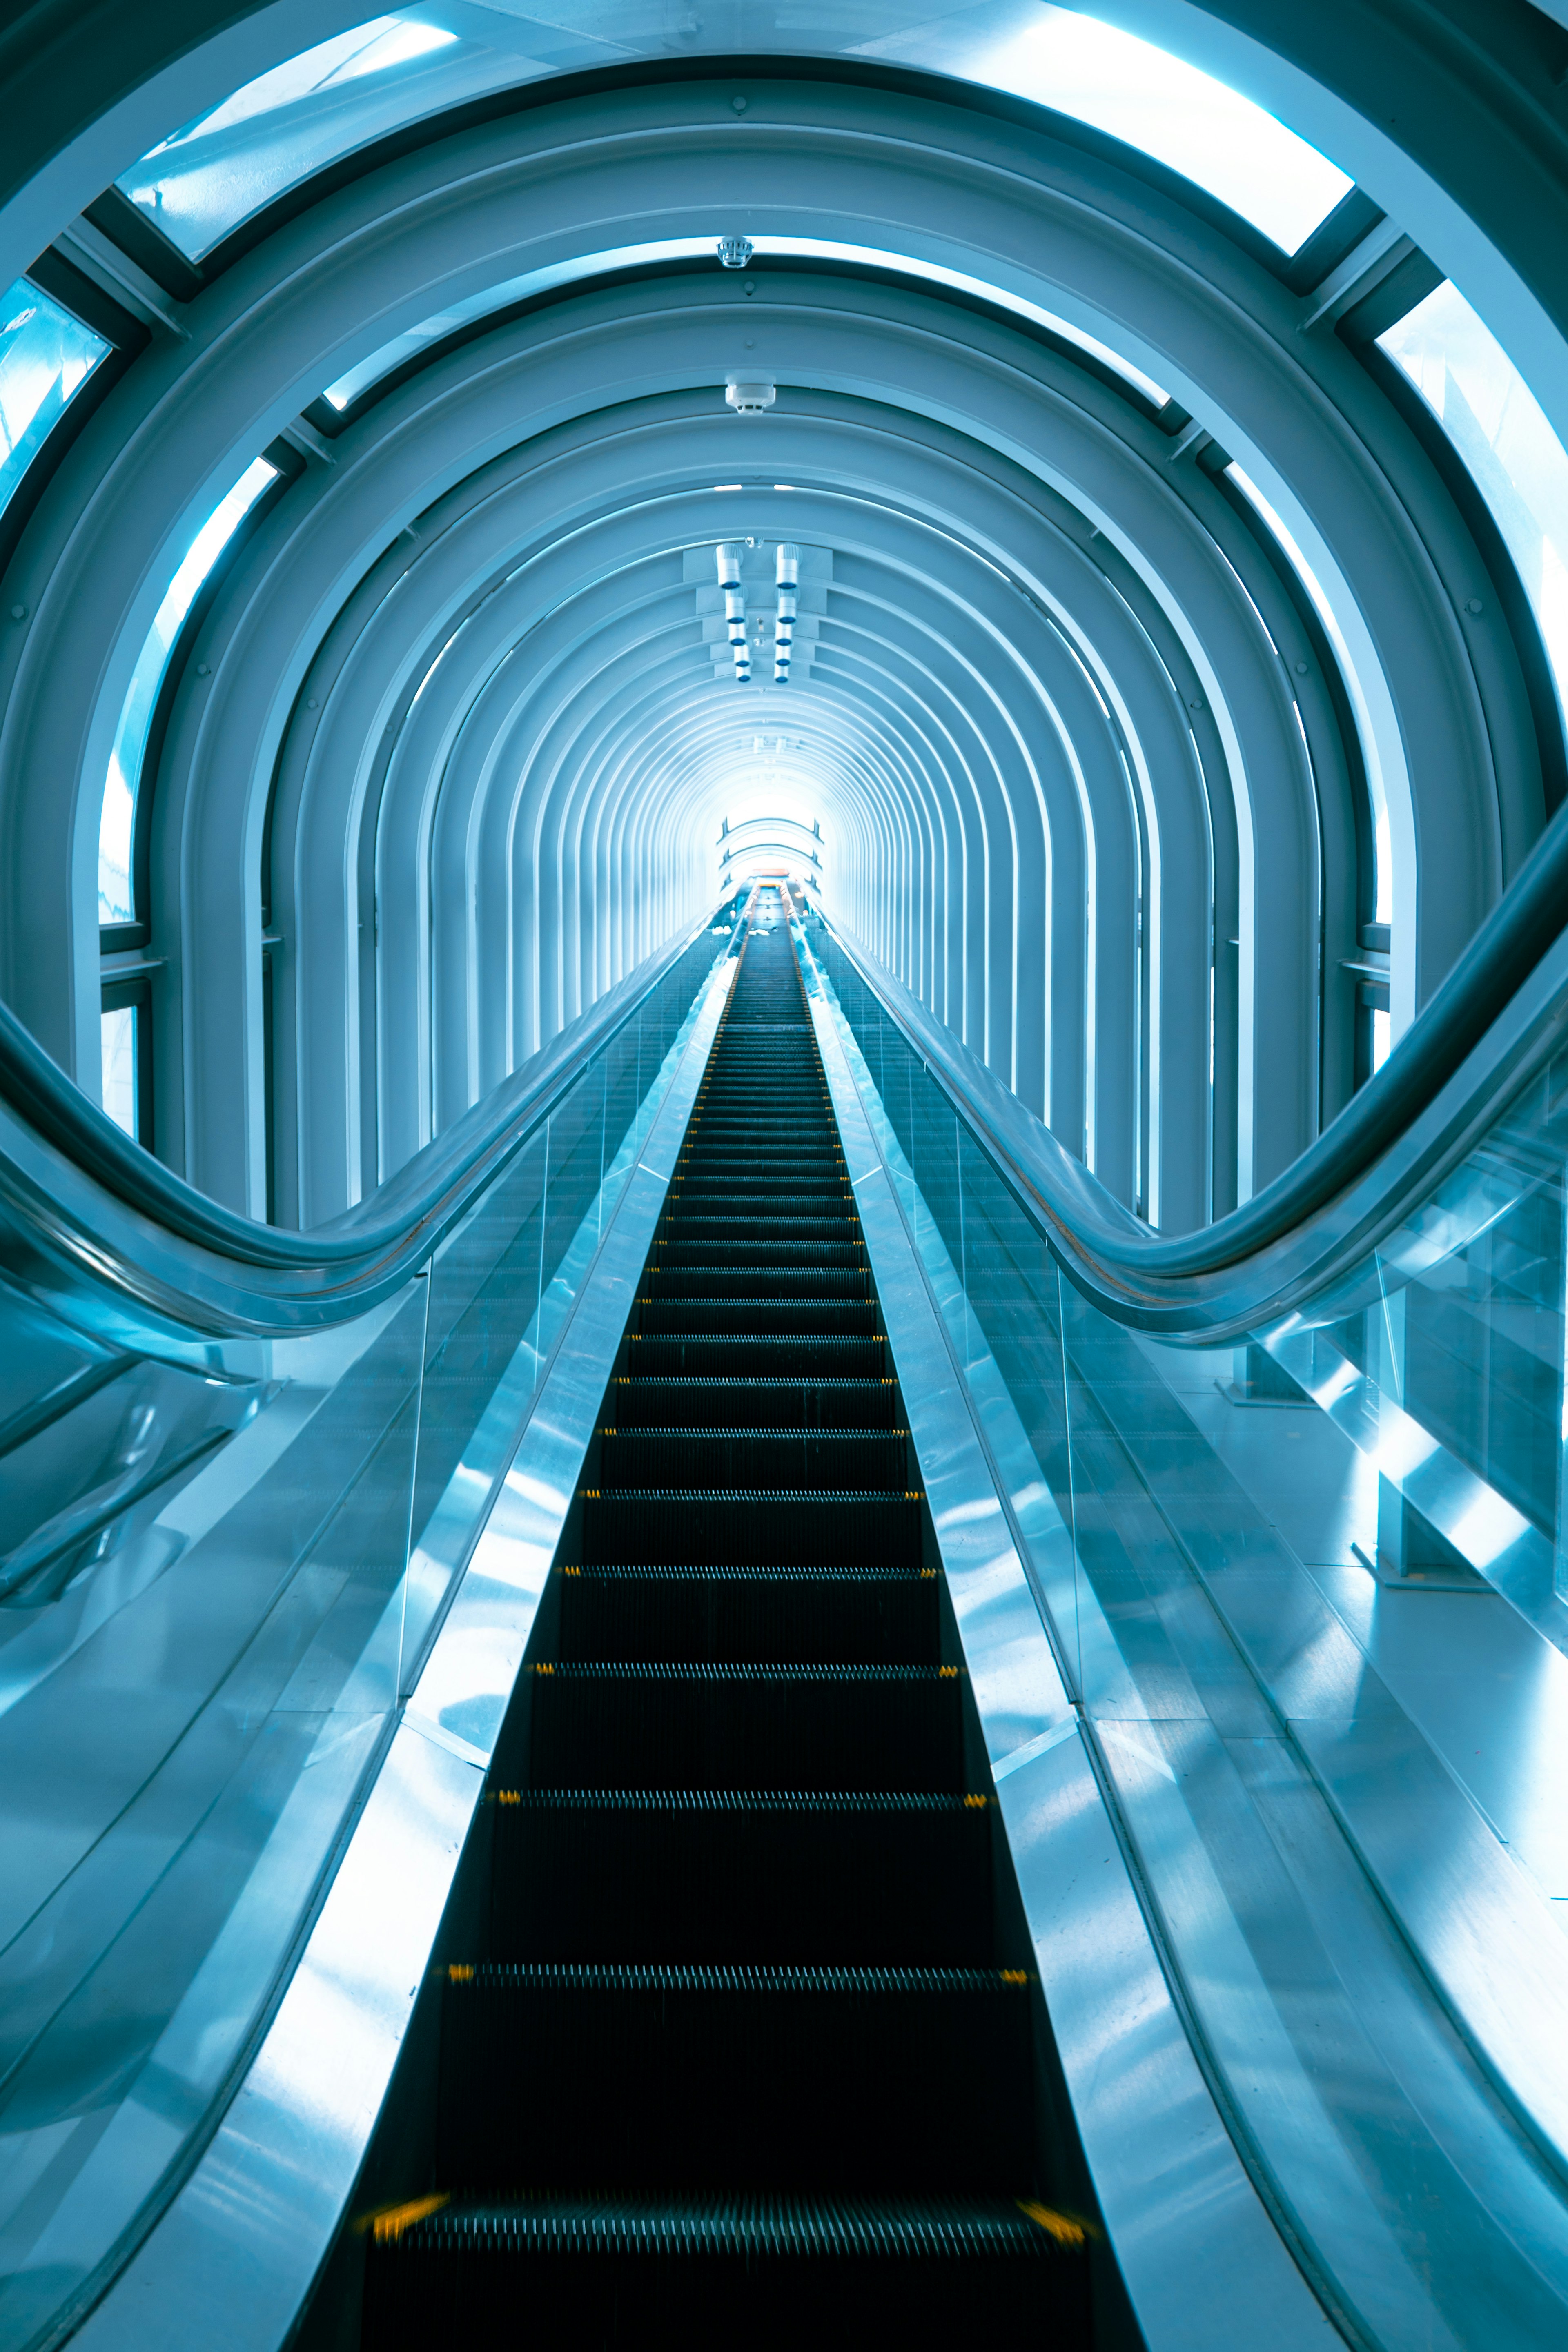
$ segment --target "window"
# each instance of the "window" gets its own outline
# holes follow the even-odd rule
[[[1189,63],[1114,26],[1063,6],[1039,6],[1027,30],[970,62],[950,61],[948,70],[1035,100],[1133,145],[1199,185],[1258,228],[1288,255],[1295,254],[1352,189],[1350,178],[1262,107]],[[899,55],[919,61],[900,43]]]
[[[176,131],[118,180],[121,191],[191,261],[200,260],[238,225],[331,161],[423,116],[548,69],[523,47],[528,33],[544,34],[543,26],[524,27],[500,9],[459,5],[382,16],[321,43],[244,86],[210,112]]]
[[[1560,708],[1568,711],[1568,456],[1531,391],[1493,336],[1453,285],[1446,281],[1377,339],[1378,347],[1403,371],[1430,407],[1489,508],[1531,603],[1552,675]]]
[[[23,278],[12,285],[0,302],[0,513],[4,510],[31,462],[79,390],[110,348],[107,341]]]
[[[135,825],[138,788],[151,725],[172,649],[195,599],[233,534],[263,492],[278,478],[278,467],[260,457],[252,464],[197,533],[158,609],[133,672],[110,755],[100,818],[99,889],[100,926],[124,926],[140,920],[135,877]]]
[[[481,95],[564,73],[672,54],[668,12],[637,0],[599,0],[597,6],[525,13],[526,0],[444,0],[444,5],[375,16],[269,70],[164,141],[120,178],[119,188],[190,260],[197,262],[245,221],[327,164],[405,125]],[[872,12],[768,11],[774,49],[875,58],[952,76],[1041,102],[1125,141],[1191,180],[1248,220],[1288,254],[1294,254],[1352,188],[1348,176],[1261,107],[1202,70],[1116,27],[1061,5],[1031,7],[1026,29],[999,39],[981,29],[990,10],[939,10],[882,8],[875,38],[862,39]],[[680,55],[734,51],[733,11],[690,12],[679,29]]]
[[[101,1014],[102,1100],[106,1115],[133,1140],[151,1150],[153,1137],[152,1091],[151,986],[145,976],[104,984]]]
[[[1247,473],[1233,460],[1226,465],[1224,472],[1267,526],[1298,577],[1322,627],[1361,717],[1362,698],[1357,689],[1354,665],[1329,599],[1299,543],[1278,511]],[[1372,811],[1373,887],[1373,919],[1381,926],[1393,922],[1393,868],[1390,823],[1382,774],[1374,760],[1365,761],[1366,783]]]

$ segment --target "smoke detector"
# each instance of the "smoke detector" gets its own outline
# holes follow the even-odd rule
[[[732,375],[727,381],[726,402],[737,415],[762,415],[776,401],[776,386],[773,380]]]
[[[727,269],[741,270],[745,268],[752,257],[754,248],[752,240],[743,236],[732,235],[721,237],[717,244],[717,254],[722,267]]]

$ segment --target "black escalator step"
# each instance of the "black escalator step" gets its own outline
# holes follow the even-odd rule
[[[666,1274],[678,1268],[699,1267],[728,1272],[748,1267],[773,1268],[814,1266],[824,1270],[848,1267],[863,1271],[863,1255],[855,1243],[845,1239],[818,1237],[810,1239],[761,1237],[738,1241],[713,1238],[661,1240],[656,1244],[654,1263]]]
[[[664,1301],[685,1298],[742,1299],[753,1306],[776,1300],[840,1298],[866,1302],[869,1295],[869,1276],[855,1265],[827,1267],[809,1262],[784,1267],[753,1264],[730,1268],[710,1265],[670,1265],[661,1252],[651,1265],[645,1295]]]
[[[868,1297],[672,1297],[649,1293],[641,1299],[640,1327],[644,1336],[687,1333],[713,1334],[730,1331],[789,1335],[799,1333],[871,1334],[875,1328],[877,1307]]]
[[[612,1409],[621,1430],[640,1426],[686,1426],[803,1429],[891,1426],[898,1408],[898,1384],[889,1377],[858,1380],[826,1377],[817,1380],[679,1376],[644,1379],[621,1374],[615,1382]]]
[[[835,2201],[806,2209],[778,2200],[707,2205],[695,2200],[626,2202],[556,2198],[544,2201],[449,2205],[411,2227],[378,2225],[367,2263],[365,2342],[391,2352],[428,2352],[433,2346],[513,2344],[522,2309],[531,2352],[693,2352],[701,2346],[744,2347],[744,2352],[865,2352],[865,2347],[1013,2340],[1035,2352],[1076,2352],[1090,2341],[1089,2266],[1080,2252],[1062,2247],[1058,2233],[1075,2226],[1036,2207],[1051,2225],[1027,2218],[1028,2200],[936,2207]]]
[[[1016,2095],[1030,2071],[1031,2005],[1024,1972],[981,1969],[486,1963],[450,1970],[444,2000],[437,2172],[452,2189],[533,2189],[571,2179],[681,2188],[847,2190],[871,2183],[887,2191],[1006,2192],[1033,2176],[1030,2101]]]
[[[847,1189],[847,1177],[812,1170],[795,1170],[774,1163],[741,1175],[678,1169],[670,1191],[689,1205],[700,1202],[725,1204],[776,1199],[783,1202],[814,1203],[835,1197]]]
[[[819,1373],[868,1377],[879,1376],[885,1356],[881,1335],[796,1334],[751,1331],[676,1335],[629,1334],[628,1369],[635,1375],[731,1375],[742,1373],[812,1377]]]
[[[988,1960],[993,1949],[991,1822],[984,1795],[784,1791],[501,1790],[496,1796],[491,1952],[504,1960],[742,1962],[764,1950],[776,1964],[963,1966]]]
[[[584,1489],[582,1554],[584,1564],[620,1560],[645,1562],[802,1562],[919,1566],[922,1535],[918,1496],[912,1490],[848,1493],[793,1490],[679,1490],[621,1487]]]
[[[1089,2343],[1089,2266],[1080,2254],[1063,2252],[1044,2226],[1026,2222],[1045,2247],[971,2226],[846,2228],[847,2204],[831,2204],[832,2234],[812,2232],[781,2200],[767,2231],[738,2238],[692,2203],[574,2208],[562,2200],[549,2222],[533,2205],[456,2206],[403,2232],[389,2228],[373,2244],[367,2266],[365,2342],[391,2352],[428,2352],[431,2345],[515,2343],[519,2307],[526,2308],[530,2352],[690,2352],[701,2346],[744,2347],[744,2352],[865,2352],[865,2347],[1013,2339],[1037,2352],[1073,2352]],[[583,2215],[599,2209],[621,2217],[596,2229]],[[996,2216],[1024,2218],[1016,2202],[997,2201]]]
[[[919,1666],[550,1663],[530,1672],[529,1784],[536,1788],[849,1789],[963,1793],[962,1685],[952,1670]]]
[[[752,1213],[752,1207],[733,1216],[712,1216],[675,1208],[666,1212],[655,1246],[656,1259],[667,1249],[696,1254],[731,1245],[768,1255],[779,1249],[799,1247],[805,1255],[816,1251],[860,1253],[858,1228],[851,1197],[843,1204],[825,1204],[822,1214],[805,1217],[786,1211]],[[823,1258],[825,1264],[837,1263],[835,1254]]]
[[[608,1428],[602,1433],[600,1490],[621,1486],[645,1488],[700,1487],[705,1489],[776,1487],[807,1491],[871,1488],[904,1490],[910,1486],[907,1433],[901,1430],[781,1430],[718,1428]]]
[[[766,1664],[783,1659],[807,1664],[934,1664],[940,1662],[939,1579],[934,1571],[913,1567],[687,1565],[563,1566],[559,1604],[558,1659]]]

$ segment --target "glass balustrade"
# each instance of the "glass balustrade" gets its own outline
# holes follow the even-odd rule
[[[1328,2300],[1375,2340],[1424,2340],[1438,2312],[1457,2341],[1552,2345],[1568,2284],[1568,2213],[1549,2181],[1568,2138],[1568,2072],[1551,2021],[1568,2011],[1568,1618],[1563,1466],[1568,1055],[1552,1061],[1429,1198],[1311,1308],[1222,1349],[1155,1342],[1110,1319],[1066,1279],[1034,1215],[828,927],[812,916],[804,937],[987,1447],[1040,1608],[1121,1825],[1200,2051],[1223,2089],[1244,2156]]]
[[[511,1155],[418,1277],[355,1324],[296,1339],[193,1346],[179,1361],[110,1353],[16,1291],[0,1286],[0,1753],[7,1790],[0,1866],[0,2339],[19,2347],[56,2341],[60,2325],[124,2259],[247,2059],[366,1782],[380,1761],[474,1544],[731,937],[701,932]]]

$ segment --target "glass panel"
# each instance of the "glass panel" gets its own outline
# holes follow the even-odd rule
[[[347,1329],[290,1340],[216,1346],[193,1369],[98,1349],[0,1282],[0,1416],[7,1424],[0,1567],[0,2342],[50,2342],[99,2270],[179,2177],[254,2038],[524,1426],[552,1340],[633,1169],[729,938],[703,933],[605,1046],[547,1127],[523,1141],[421,1277]],[[106,1071],[134,1034],[131,1010],[104,1013]],[[60,1410],[18,1437],[16,1420],[55,1399]]]
[[[140,1140],[138,1109],[138,1006],[129,1005],[101,1012],[101,1073],[103,1107],[108,1116],[134,1140]]]
[[[1294,253],[1350,191],[1352,182],[1308,143],[1248,99],[1189,63],[1117,27],[1063,6],[1034,8],[1029,28],[973,62],[969,78],[1018,93],[1083,121],[1142,150],[1201,186],[1255,225],[1288,253]]]
[[[612,1039],[546,1129],[531,1137],[435,1257],[429,1273],[429,1317],[401,1674],[404,1689],[411,1687],[443,1602],[486,1517],[496,1482],[508,1465],[554,1345],[672,1076],[702,995],[693,992],[728,950],[706,935],[681,957],[650,998]]]
[[[632,0],[528,11],[525,5],[481,5],[449,0],[445,5],[374,17],[274,68],[166,140],[120,178],[119,185],[190,258],[199,259],[242,221],[329,162],[397,128],[489,90],[641,57],[733,53],[737,45],[730,13],[689,14],[672,36],[666,14]],[[740,41],[750,51],[878,57],[1028,97],[1128,141],[1218,196],[1292,253],[1349,190],[1347,177],[1259,106],[1181,59],[1078,12],[1016,0],[984,9],[886,5],[886,0],[842,0],[828,21],[816,12],[771,12],[767,34]]]
[[[132,677],[110,756],[100,817],[99,893],[100,924],[122,924],[137,919],[132,869],[135,803],[148,734],[170,653],[192,605],[231,537],[259,496],[277,478],[277,468],[263,457],[256,459],[199,530],[159,606]]]
[[[1338,658],[1341,672],[1354,698],[1358,725],[1365,751],[1364,770],[1373,814],[1374,879],[1374,921],[1389,925],[1394,919],[1393,873],[1390,823],[1381,762],[1377,758],[1358,669],[1332,605],[1300,543],[1270,500],[1245,470],[1233,460],[1225,472],[1261,518],[1286,555],[1314,607]]]
[[[1453,285],[1446,282],[1377,339],[1380,347],[1401,367],[1431,407],[1487,502],[1525,586],[1546,647],[1562,707],[1568,712],[1568,457],[1538,403],[1494,337]]]
[[[121,188],[190,259],[198,259],[241,221],[329,161],[427,112],[518,77],[518,59],[478,50],[428,11],[378,16],[332,37],[245,85],[218,107],[173,133],[118,180]],[[458,8],[451,12],[461,18],[489,13]]]
[[[1058,1276],[1040,1232],[962,1116],[955,1164],[947,1139],[953,1107],[816,920],[808,933],[847,1025],[845,1048],[901,1202],[911,1180],[932,1196],[913,1231],[1097,1763],[1137,1863],[1171,1978],[1310,2261],[1357,2326],[1403,2306],[1402,2336],[1486,2339],[1500,2294],[1517,2298],[1520,2342],[1556,2344],[1563,2315],[1523,2253],[1481,2274],[1529,2194],[1532,2149],[1516,2165],[1493,2125],[1497,2080],[1546,2145],[1565,2079],[1540,2017],[1568,1974],[1561,1927],[1568,1923],[1568,1626],[1564,1489],[1568,1255],[1568,1053],[1527,1087],[1466,1161],[1311,1313],[1234,1349],[1161,1345],[1122,1328]],[[1404,2061],[1419,2045],[1418,2095]]]
[[[0,513],[5,509],[26,468],[76,394],[110,349],[109,342],[24,278],[16,280],[0,300]]]

